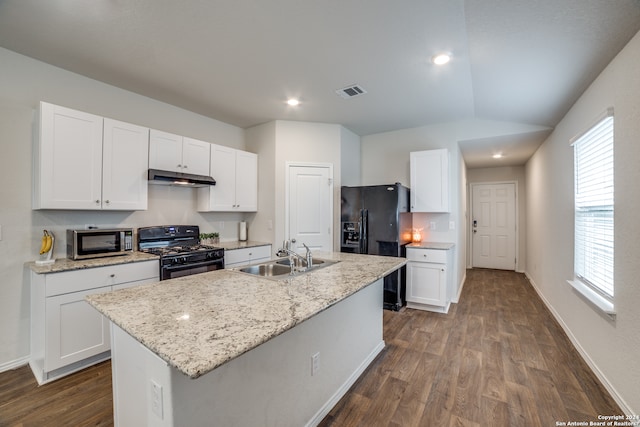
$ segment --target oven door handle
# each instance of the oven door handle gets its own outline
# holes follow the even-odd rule
[[[171,266],[163,266],[162,268],[166,271],[173,271],[183,269],[189,269],[207,266],[212,265],[219,265],[224,269],[224,259],[219,259],[217,260],[211,260],[195,263],[186,264],[182,264]]]

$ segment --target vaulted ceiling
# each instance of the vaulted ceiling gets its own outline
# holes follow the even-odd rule
[[[339,123],[360,135],[365,135],[444,122],[471,121],[508,124],[512,131],[492,137],[460,141],[468,167],[492,166],[484,160],[492,150],[513,152],[509,163],[522,165],[592,81],[640,29],[640,0],[233,0],[135,0],[0,0],[0,46],[57,66],[210,117],[245,128],[276,119]],[[354,84],[361,86],[367,93],[347,99],[337,96],[336,90]],[[451,52],[452,61],[437,68],[429,59],[440,51]],[[300,99],[300,105],[291,108],[285,102],[290,96]]]

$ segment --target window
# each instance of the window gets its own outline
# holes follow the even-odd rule
[[[600,308],[609,314],[613,314],[614,280],[614,125],[613,109],[609,109],[603,118],[587,131],[573,139],[574,157],[575,199],[574,270],[575,278],[572,285],[586,296]]]

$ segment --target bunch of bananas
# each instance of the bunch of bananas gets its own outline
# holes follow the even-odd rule
[[[40,254],[44,254],[50,251],[53,245],[53,235],[46,230],[43,230],[43,236],[41,240]]]

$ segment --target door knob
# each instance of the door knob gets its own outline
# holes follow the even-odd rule
[[[292,239],[291,240],[292,243],[296,243],[296,239],[294,238]]]

